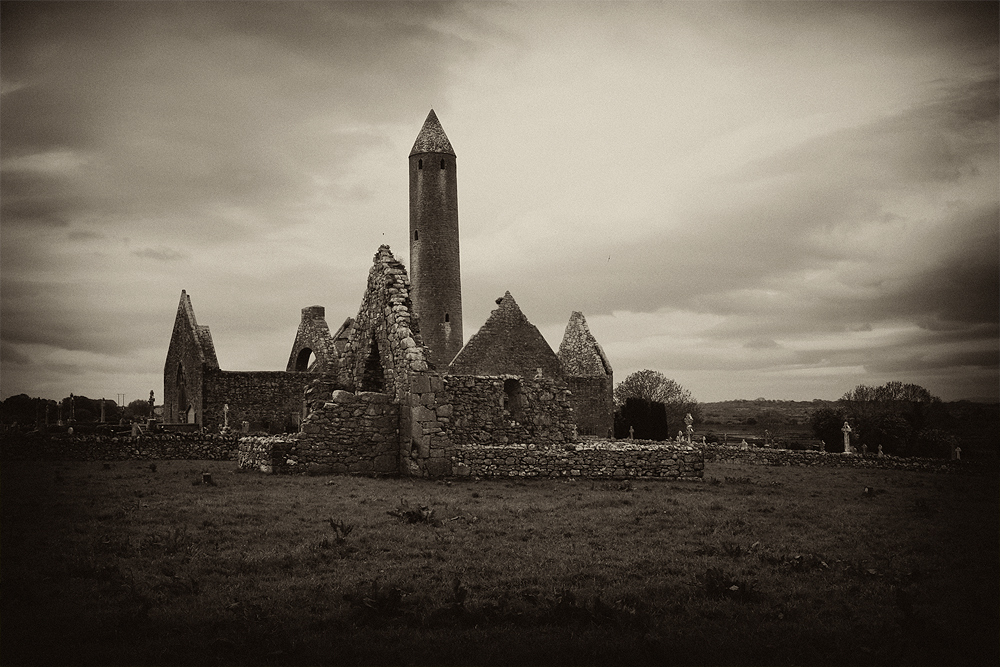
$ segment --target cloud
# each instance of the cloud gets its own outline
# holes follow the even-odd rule
[[[175,261],[186,258],[185,254],[174,249],[161,247],[155,248],[144,248],[139,250],[133,251],[133,254],[139,257],[159,261]]]
[[[746,395],[771,395],[764,381],[798,392],[844,393],[827,387],[909,370],[962,391],[992,380],[987,365],[998,336],[998,76],[996,3],[155,3],[2,3],[0,26],[0,200],[5,360],[28,354],[80,382],[82,369],[104,378],[125,355],[156,376],[181,288],[192,293],[199,318],[211,326],[224,368],[282,368],[303,305],[325,304],[331,322],[356,313],[374,248],[385,242],[406,262],[406,155],[427,109],[435,107],[459,155],[465,321],[470,336],[485,319],[506,288],[556,346],[571,310],[583,310],[620,374],[646,367],[676,370],[703,395],[746,389]]]

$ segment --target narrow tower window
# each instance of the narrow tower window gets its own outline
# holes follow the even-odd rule
[[[419,240],[419,234],[418,230],[415,230],[414,233],[414,240],[417,241]]]
[[[422,169],[423,165],[422,163],[422,159],[418,159],[418,169]]]
[[[446,160],[442,159],[440,165],[440,167],[443,171],[445,168],[445,161]]]
[[[446,323],[450,321],[450,317],[449,313],[445,313],[444,320]]]

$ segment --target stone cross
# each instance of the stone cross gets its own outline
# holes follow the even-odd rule
[[[843,427],[841,429],[844,435],[844,453],[851,453],[850,436],[852,430],[847,421],[845,421]]]
[[[862,455],[867,455],[867,453],[868,449],[867,444],[863,444],[862,447]]]
[[[882,444],[878,445],[878,449],[877,454],[880,459],[884,456]]]
[[[154,393],[151,389],[149,400],[149,411],[150,409],[149,419],[154,419],[155,416],[154,411],[154,407],[155,403],[154,398]]]
[[[228,418],[229,408],[228,404],[224,404],[223,413],[224,411],[224,427],[228,429]]]
[[[961,447],[956,447],[955,450],[955,460],[961,460]]]
[[[632,440],[634,436],[634,429],[631,425],[629,428],[629,439]]]
[[[693,418],[691,413],[687,413],[684,419],[684,422],[686,426],[687,436],[687,440],[690,445],[692,443],[693,427]]]
[[[819,450],[821,452],[825,452],[825,448],[826,446],[825,441],[821,440]]]

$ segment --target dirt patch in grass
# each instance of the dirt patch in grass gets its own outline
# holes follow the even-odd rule
[[[1,664],[275,664],[998,664],[998,480],[978,476],[944,476],[892,470],[795,469],[709,464],[703,482],[480,481],[445,482],[344,477],[287,477],[235,472],[230,462],[161,461],[154,469],[147,463],[5,463],[1,470],[0,594]],[[200,483],[208,471],[215,485]]]

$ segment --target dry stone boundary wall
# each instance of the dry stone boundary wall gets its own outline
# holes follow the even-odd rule
[[[642,478],[701,479],[704,473],[704,458],[699,448],[686,445],[647,441],[594,441],[556,446],[516,445],[471,445],[459,448],[456,456],[454,470],[457,476],[500,477],[571,477],[620,479]]]
[[[91,434],[23,436],[5,435],[2,442],[2,458],[6,460],[53,460],[106,461],[135,459],[140,460],[233,460],[239,447],[237,434],[225,435],[201,433],[172,434],[168,433],[156,433],[137,436],[112,436]]]
[[[753,465],[770,466],[818,466],[852,468],[869,468],[892,469],[934,472],[968,472],[970,467],[966,462],[958,461],[954,462],[942,459],[886,456],[880,457],[876,454],[861,455],[827,452],[775,449],[751,447],[743,448],[738,445],[727,445],[709,444],[702,447],[707,462],[730,462]]]

